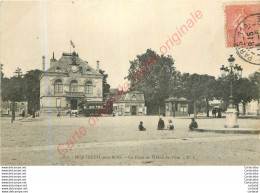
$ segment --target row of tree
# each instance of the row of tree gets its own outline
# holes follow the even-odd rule
[[[28,110],[31,115],[32,111],[32,110],[36,110],[40,108],[40,82],[39,78],[41,74],[41,70],[33,70],[29,71],[25,74],[22,74],[21,68],[17,68],[15,72],[15,76],[14,76],[10,78],[4,77],[4,75],[1,68],[1,80],[2,100],[5,101],[17,102],[24,101],[28,101]]]
[[[131,90],[137,90],[145,94],[145,100],[149,115],[150,114],[161,114],[165,109],[165,99],[172,97],[176,97],[178,98],[183,97],[189,100],[194,109],[188,113],[194,113],[195,117],[197,113],[197,107],[206,104],[207,117],[209,114],[209,102],[215,99],[220,100],[225,104],[224,108],[226,108],[229,100],[230,92],[230,80],[228,76],[222,76],[216,79],[214,76],[197,74],[181,73],[174,68],[174,59],[170,56],[159,55],[152,50],[148,49],[143,55],[137,55],[136,59],[130,62],[130,66],[127,78],[131,83]],[[260,73],[256,72],[247,78],[242,78],[233,82],[233,93],[234,101],[237,107],[239,103],[243,103],[243,114],[245,114],[246,104],[254,100],[259,100],[259,87]],[[133,74],[137,73],[137,69],[142,68],[147,58],[151,58],[152,55],[156,55],[159,61],[137,82],[132,80]]]
[[[136,90],[144,93],[146,105],[148,109],[148,114],[162,114],[165,110],[165,99],[172,97],[183,97],[190,101],[189,102],[193,109],[189,109],[189,113],[193,113],[196,117],[198,107],[206,106],[207,115],[209,116],[209,102],[215,99],[220,100],[227,106],[230,94],[230,86],[229,77],[225,76],[216,78],[213,76],[196,74],[180,73],[174,66],[174,59],[170,56],[158,55],[155,51],[148,49],[143,55],[137,55],[136,59],[130,62],[130,66],[127,78],[131,83],[131,90]],[[29,113],[31,113],[31,109],[40,109],[40,82],[39,78],[42,72],[39,70],[32,70],[23,75],[21,69],[17,68],[13,77],[9,78],[4,77],[2,70],[3,65],[1,65],[1,80],[2,100],[16,102],[27,100]],[[241,78],[233,83],[233,91],[234,101],[237,107],[239,103],[243,103],[243,114],[245,114],[246,104],[254,100],[259,100],[260,74],[258,71],[246,78]],[[148,58],[150,58],[156,54],[158,61],[153,66],[148,69],[143,66]],[[108,75],[102,70],[99,72],[104,75],[103,84],[103,93],[109,93],[110,86],[107,82]],[[139,75],[142,78],[137,82],[133,80],[133,75],[141,68],[143,68]],[[145,75],[143,70],[146,70]]]

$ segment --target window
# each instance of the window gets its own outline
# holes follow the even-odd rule
[[[70,83],[70,92],[77,92],[78,90],[78,84],[76,80],[72,80]]]
[[[125,112],[130,112],[130,106],[128,105],[126,105],[125,110]]]
[[[54,84],[54,91],[55,95],[57,93],[62,93],[63,92],[63,88],[62,81],[59,79],[55,81]]]
[[[88,94],[93,94],[93,85],[91,81],[87,81],[85,84],[85,93]]]
[[[91,74],[91,69],[87,68],[86,71],[87,74]]]
[[[136,96],[134,95],[132,95],[132,100],[136,100]]]
[[[62,71],[60,67],[57,67],[56,70],[57,72],[61,72]]]
[[[56,101],[56,106],[57,108],[61,107],[61,98],[57,98]]]

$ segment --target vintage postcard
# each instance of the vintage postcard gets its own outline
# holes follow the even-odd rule
[[[45,166],[76,165],[80,166],[95,165],[171,165],[175,166],[214,165],[260,165],[260,106],[259,102],[260,70],[260,1],[203,0],[169,1],[143,0],[139,1],[126,0],[90,1],[75,1],[1,1],[0,8],[1,31],[0,35],[1,87],[0,93],[1,131],[1,164],[27,166],[36,165]]]

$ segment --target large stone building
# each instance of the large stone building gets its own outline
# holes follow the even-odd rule
[[[99,71],[99,61],[97,61],[97,66],[95,70],[89,65],[87,61],[82,60],[77,53],[73,52],[74,53],[63,53],[61,58],[57,61],[54,56],[54,53],[50,61],[50,65],[49,69],[45,70],[45,57],[42,58],[43,72],[40,78],[40,104],[41,112],[55,112],[55,114],[58,110],[61,112],[65,112],[69,110],[77,110],[79,103],[84,101],[90,104],[97,104],[102,103],[103,95],[103,90],[102,85],[103,75]]]

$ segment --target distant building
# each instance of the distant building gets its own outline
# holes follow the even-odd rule
[[[172,117],[179,116],[188,116],[188,100],[184,98],[178,98],[172,97],[165,100],[166,109],[165,107],[166,116],[174,116]]]
[[[15,102],[14,104],[15,116],[19,116],[21,115],[23,110],[24,110],[26,115],[27,115],[28,111],[28,103],[25,101],[21,102]],[[2,102],[1,115],[4,116],[10,116],[12,115],[11,106],[11,101],[4,101]]]
[[[103,95],[103,84],[102,86],[103,75],[99,73],[99,61],[97,61],[97,65],[95,69],[90,66],[87,61],[82,60],[77,53],[73,52],[74,53],[63,53],[61,58],[57,61],[54,56],[54,53],[50,61],[50,65],[49,69],[45,70],[45,57],[43,56],[42,60],[43,72],[40,78],[40,107],[42,112],[55,112],[55,113],[59,110],[61,113],[66,112],[69,110],[78,110],[78,104],[84,101],[88,104],[93,104],[97,105],[102,103]]]
[[[115,115],[121,116],[138,115],[146,115],[146,113],[147,109],[145,105],[144,94],[140,92],[136,91],[131,91],[133,92],[128,92],[123,95],[122,98],[115,103],[113,103],[113,108]],[[118,90],[114,89],[111,89],[112,92],[116,92]]]

